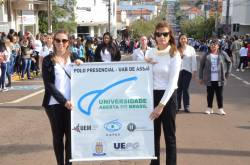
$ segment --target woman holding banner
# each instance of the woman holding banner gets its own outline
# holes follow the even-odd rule
[[[84,63],[80,60],[78,60],[69,52],[69,44],[68,33],[64,31],[58,31],[54,36],[53,43],[54,51],[43,59],[42,68],[42,73],[45,89],[45,93],[43,101],[43,107],[45,107],[46,113],[50,121],[51,128],[52,130],[54,151],[56,156],[57,164],[60,165],[72,165],[69,161],[71,157],[71,113],[72,105],[70,93],[71,93],[71,87],[70,83],[71,79],[70,75],[71,71],[71,64],[74,60],[78,64]],[[65,164],[64,161],[64,147],[65,149]],[[64,135],[65,137],[65,145],[64,142]]]
[[[151,49],[146,55],[145,60],[153,65],[153,84],[154,92],[153,90],[154,100],[154,109],[150,116],[151,119],[154,120],[155,151],[155,153],[157,160],[151,160],[151,165],[160,165],[160,146],[161,126],[162,123],[163,127],[163,131],[165,139],[166,149],[166,165],[176,165],[176,139],[175,132],[176,128],[175,125],[175,121],[177,106],[177,85],[179,73],[181,65],[181,58],[179,53],[178,53],[172,29],[167,22],[163,21],[156,25],[154,34],[156,41],[156,47]]]

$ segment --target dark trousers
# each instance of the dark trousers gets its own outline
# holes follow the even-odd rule
[[[5,87],[5,81],[7,69],[7,63],[0,63],[1,70],[0,81],[0,88],[4,89]]]
[[[57,165],[69,165],[73,164],[69,162],[69,159],[71,159],[71,111],[67,109],[63,106],[58,104],[54,105],[52,105],[45,109],[50,122],[53,138],[53,147],[57,162]],[[64,147],[65,149],[65,164],[64,161]],[[63,139],[65,135],[65,144],[64,146],[64,141]]]
[[[28,59],[22,58],[22,71],[21,78],[24,78],[24,75],[27,70],[27,77],[30,78],[30,74],[31,62],[31,58],[26,58]]]
[[[160,145],[161,127],[161,123],[163,126],[163,131],[165,139],[166,149],[166,164],[164,165],[176,165],[176,161],[177,157],[176,152],[176,138],[175,134],[176,128],[175,122],[177,106],[177,92],[175,91],[168,102],[160,116],[156,119],[154,121],[154,134],[155,140],[154,138],[155,150],[155,154],[157,158],[157,160],[151,160],[151,165],[160,165]],[[165,91],[161,90],[154,90],[154,107],[156,107],[159,103]]]
[[[243,70],[247,65],[247,56],[243,56],[243,58],[241,55],[239,64],[238,67],[239,70],[242,64],[243,65],[242,68]]]
[[[178,105],[178,109],[181,109],[181,99],[183,95],[183,101],[184,109],[187,110],[189,109],[190,102],[189,87],[192,76],[192,73],[189,72],[185,70],[181,70],[183,71],[180,71],[178,82],[177,97]]]
[[[214,94],[215,92],[216,96],[217,104],[219,109],[222,108],[223,108],[223,86],[219,86],[218,83],[218,81],[212,81],[211,84],[211,86],[207,86],[207,104],[208,108],[212,108],[213,104],[213,100]]]

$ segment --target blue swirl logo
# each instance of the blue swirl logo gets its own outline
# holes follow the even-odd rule
[[[122,127],[122,126],[121,122],[117,119],[112,121],[111,121],[104,124],[104,128],[109,132],[115,132],[121,129]]]
[[[124,83],[131,81],[136,81],[138,78],[135,76],[129,78],[123,79],[112,84],[108,86],[103,89],[95,90],[89,92],[81,96],[78,102],[77,101],[77,106],[80,111],[84,114],[90,116],[92,108],[95,102],[101,95],[114,87],[115,87]],[[94,98],[91,100],[87,108],[88,109],[85,109],[81,106],[83,101],[84,101],[85,98],[91,95],[94,95],[95,94]]]

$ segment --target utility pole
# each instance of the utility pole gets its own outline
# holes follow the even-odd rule
[[[205,19],[205,25],[207,22],[207,12],[208,4],[207,3],[205,4],[204,5]],[[207,37],[206,30],[204,30],[204,35],[203,37],[206,41]]]
[[[227,0],[227,4],[226,13],[226,34],[230,34],[231,30],[231,28],[229,28],[229,14],[230,4],[230,0]]]
[[[143,19],[142,12],[143,8],[142,7],[143,3],[142,0],[140,0],[140,4],[141,6],[140,11],[140,15],[141,25],[143,23]]]
[[[216,0],[215,4],[216,2],[215,7],[215,11],[216,9],[215,16],[215,32],[217,36],[219,35],[218,32],[218,16],[219,4],[218,0]]]
[[[51,33],[52,33],[52,14],[51,13],[52,9],[51,0],[48,0],[48,5],[47,3],[48,11],[48,32]]]
[[[111,0],[109,0],[108,9],[108,32],[112,31],[111,30]]]

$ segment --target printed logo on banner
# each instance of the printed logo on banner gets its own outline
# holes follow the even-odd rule
[[[135,143],[127,142],[116,142],[118,143],[114,143],[114,149],[117,150],[122,150],[126,151],[137,150],[139,147],[139,142],[133,142]]]
[[[124,79],[121,80],[109,85],[109,86],[106,87],[102,89],[90,91],[82,95],[79,99],[77,103],[77,106],[80,111],[85,115],[89,116],[91,115],[91,111],[94,104],[97,99],[103,94],[113,88],[124,83],[126,83],[132,81],[136,81],[138,78],[135,76],[132,77]],[[94,97],[89,103],[87,107],[87,109],[85,109],[82,107],[82,103],[85,99],[87,97],[92,95],[94,95]]]
[[[137,126],[139,125],[134,123],[130,123],[127,125],[127,129],[129,132],[140,131],[152,131],[153,129],[152,128],[148,128],[145,126]]]
[[[106,155],[105,151],[104,153],[105,145],[103,141],[97,141],[94,145],[93,149],[94,147],[94,151],[93,156],[104,156]]]
[[[119,131],[122,127],[122,126],[121,122],[117,119],[112,121],[111,121],[104,124],[104,128],[109,132],[114,132]]]
[[[127,126],[127,130],[130,132],[131,132],[135,131],[136,127],[137,126],[133,123],[129,123]]]
[[[83,131],[87,131],[96,130],[97,128],[97,126],[95,125],[80,125],[79,123],[71,130],[77,131],[75,132],[81,133]]]

